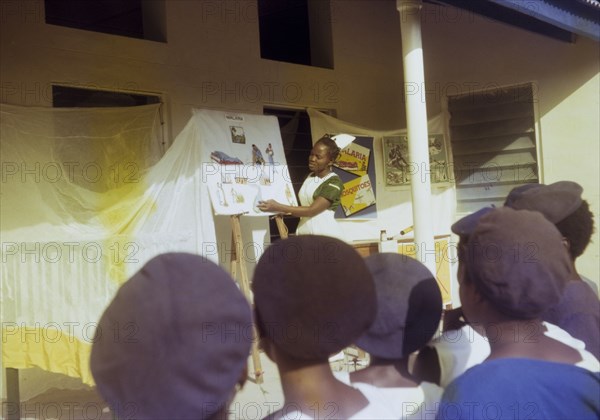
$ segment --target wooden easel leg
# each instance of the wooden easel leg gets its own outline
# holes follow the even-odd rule
[[[232,227],[232,244],[233,250],[231,262],[231,274],[234,279],[237,279],[237,265],[239,265],[240,271],[240,285],[242,292],[253,307],[253,301],[250,288],[247,269],[242,255],[243,245],[240,220],[239,215],[231,215]],[[252,333],[253,335],[252,340],[251,353],[254,370],[254,379],[257,384],[263,384],[263,374],[258,345],[258,336],[256,326],[253,324]]]
[[[276,223],[279,233],[281,239],[284,239],[288,238],[288,230],[283,219],[283,216],[279,215],[276,215],[275,218]]]
[[[236,247],[235,234],[233,231],[233,222],[232,225],[232,239],[231,244],[232,250],[230,256],[231,254],[230,269],[230,273],[233,279],[237,281],[237,276],[238,256],[239,252],[238,254]],[[247,295],[244,296],[248,297]]]

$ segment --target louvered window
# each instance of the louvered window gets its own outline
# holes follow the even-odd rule
[[[501,206],[510,190],[519,185],[538,182],[538,166],[537,161],[533,90],[531,84],[448,97],[448,108],[450,115],[450,132],[457,192],[457,213],[465,213],[475,211],[486,205]]]

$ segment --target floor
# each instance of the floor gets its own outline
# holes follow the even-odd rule
[[[22,419],[31,420],[112,420],[112,414],[107,406],[93,388],[88,387],[84,389],[64,389],[52,388],[21,403],[20,407]],[[259,385],[250,378],[238,393],[230,406],[230,420],[246,420],[261,419],[281,406],[284,400],[276,366],[261,352],[260,357],[263,373],[263,383]],[[350,348],[346,351],[344,356],[331,361],[332,370],[355,370],[358,365],[366,363],[354,349]],[[2,419],[7,419],[15,409],[2,402]],[[250,358],[248,367],[250,373],[255,371]]]

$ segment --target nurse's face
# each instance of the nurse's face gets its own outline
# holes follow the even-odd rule
[[[318,142],[312,149],[309,158],[308,168],[317,176],[323,176],[330,172],[330,169],[333,163],[333,162],[330,156],[330,152],[328,147]]]

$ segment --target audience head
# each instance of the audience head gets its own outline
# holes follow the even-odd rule
[[[392,253],[382,253],[369,256],[365,261],[374,279],[377,298],[377,314],[375,320],[369,329],[355,343],[372,356],[383,359],[394,360],[405,358],[428,343],[438,328],[442,312],[442,297],[436,281],[429,269],[417,260],[404,255]]]
[[[576,183],[568,181],[561,181],[550,185],[538,184],[527,184],[514,188],[508,195],[505,201],[505,206],[513,208],[517,210],[526,210],[537,211],[541,213],[551,222],[555,224],[573,212],[581,205],[581,197],[582,189],[580,185]]]
[[[583,200],[580,206],[574,212],[555,224],[555,225],[568,243],[568,251],[573,261],[582,255],[590,241],[594,230],[594,223],[593,214],[590,210],[588,202]]]
[[[464,244],[468,241],[468,237],[471,235],[480,219],[487,214],[495,209],[495,207],[485,207],[464,217],[454,223],[451,227],[451,231],[455,234],[459,236],[460,241]]]
[[[100,319],[91,355],[91,369],[99,392],[119,417],[132,416],[139,419],[162,418],[194,419],[211,417],[226,412],[237,384],[244,381],[252,337],[252,322],[250,306],[230,276],[217,265],[197,255],[181,253],[170,253],[155,257],[120,288]]]
[[[277,351],[289,359],[310,363],[327,362],[328,357],[342,350],[354,342],[370,325],[374,319],[376,311],[376,296],[372,277],[363,259],[351,246],[335,238],[316,235],[300,235],[277,241],[267,248],[256,266],[252,286],[255,304],[256,322],[260,336],[268,342],[267,348],[272,344]]]
[[[565,284],[572,276],[572,266],[566,249],[562,243],[562,237],[554,225],[537,212],[523,210],[519,211],[506,207],[485,211],[477,221],[470,217],[470,230],[462,220],[463,232],[468,232],[468,241],[459,243],[459,276],[461,300],[466,317],[472,322],[479,321],[471,310],[473,292],[482,297],[499,313],[506,317],[514,319],[533,319],[538,317],[545,311],[559,302]]]
[[[528,183],[513,188],[509,193],[505,199],[504,206],[511,207],[514,202],[521,198],[523,194],[530,190],[539,188],[543,184],[535,183]]]
[[[539,184],[527,184],[513,189],[507,197],[505,205],[518,210],[525,209],[541,212],[548,220],[555,224],[567,242],[571,259],[574,260],[582,254],[589,243],[594,229],[593,215],[589,209],[589,204],[581,197],[583,190],[579,184],[569,181],[561,181],[549,185]]]

